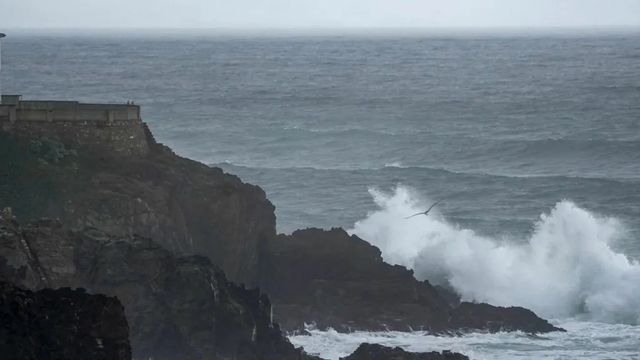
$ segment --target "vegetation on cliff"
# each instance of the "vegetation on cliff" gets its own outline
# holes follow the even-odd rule
[[[275,235],[275,221],[274,208],[260,187],[243,183],[236,176],[225,174],[220,170],[177,156],[164,146],[155,144],[147,157],[125,157],[118,153],[98,152],[66,143],[62,147],[65,156],[60,156],[60,146],[37,146],[33,144],[51,144],[51,139],[18,137],[0,131],[0,203],[10,206],[22,221],[36,220],[45,217],[60,219],[67,226],[77,229],[92,227],[113,235],[138,235],[153,238],[158,244],[175,253],[205,255],[224,270],[230,280],[257,287],[258,250],[262,242]]]

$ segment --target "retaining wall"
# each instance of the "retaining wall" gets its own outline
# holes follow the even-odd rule
[[[133,122],[129,121],[98,122],[92,121],[54,121],[50,122],[28,121],[19,121],[12,123],[6,121],[1,123],[2,130],[27,138],[56,137],[62,141],[67,147],[83,151],[87,151],[128,156],[144,156],[149,152],[150,146],[144,127],[144,123],[140,121]]]

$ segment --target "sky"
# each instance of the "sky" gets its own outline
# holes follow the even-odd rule
[[[0,29],[93,28],[97,29],[114,28],[182,28],[186,29],[219,28],[262,29],[317,28],[325,29],[338,28],[583,28],[640,27],[640,0],[0,0]]]

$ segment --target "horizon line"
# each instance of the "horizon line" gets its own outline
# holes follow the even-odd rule
[[[182,36],[244,36],[267,37],[298,36],[302,37],[325,36],[358,36],[365,37],[388,36],[423,36],[440,37],[444,36],[461,37],[493,37],[514,36],[518,37],[537,36],[571,36],[598,35],[602,36],[640,34],[640,26],[628,26],[534,26],[511,27],[507,26],[486,27],[482,26],[464,27],[349,27],[345,26],[339,27],[205,27],[200,28],[170,27],[78,27],[6,28],[0,30],[8,35],[4,40],[10,39],[12,32],[16,35],[61,36],[74,37],[110,36],[132,37],[141,36],[150,38],[165,36],[171,37]]]
[[[8,30],[15,31],[83,31],[87,30],[92,31],[151,31],[155,30],[166,31],[271,31],[366,31],[370,30],[379,31],[471,31],[475,30],[488,31],[549,31],[612,30],[640,30],[640,24],[636,25],[586,25],[564,26],[507,26],[503,25],[493,26],[231,26],[209,27],[176,27],[142,26],[107,27],[103,26],[93,27],[70,27],[54,26],[32,27],[18,27],[12,26],[4,28],[3,33]]]

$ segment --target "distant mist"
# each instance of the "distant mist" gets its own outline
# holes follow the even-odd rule
[[[405,28],[532,28],[603,28],[640,27],[640,0],[397,0],[224,0],[56,0],[0,0],[0,29],[73,28],[95,28],[102,29],[135,28],[200,29],[209,28],[250,29],[262,28],[281,29]]]

